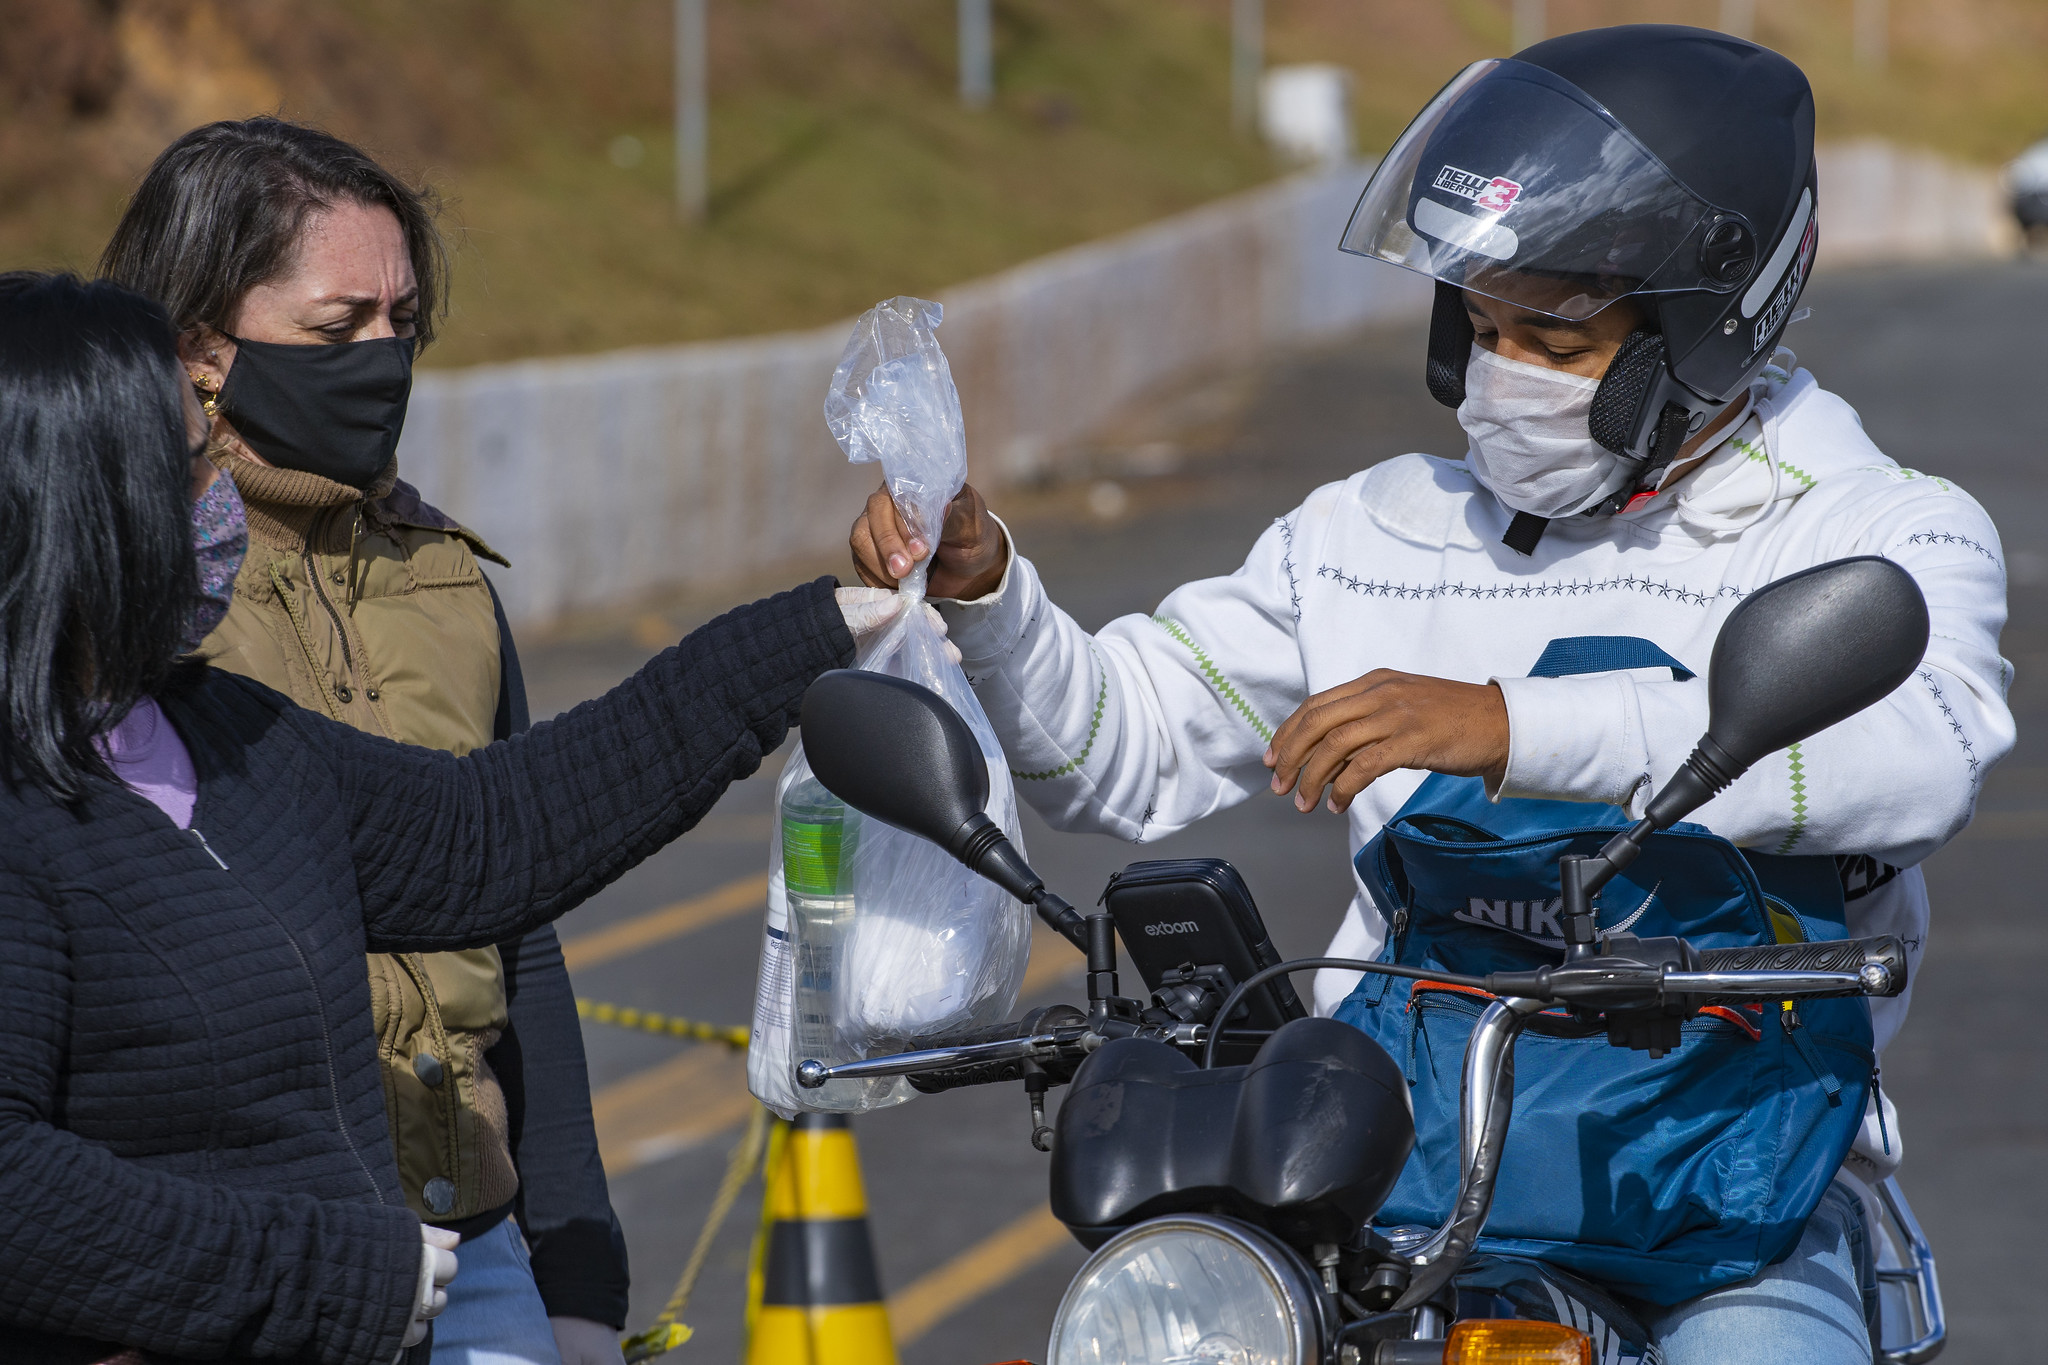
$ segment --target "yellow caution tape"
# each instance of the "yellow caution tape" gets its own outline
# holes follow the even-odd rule
[[[693,1331],[687,1326],[674,1322],[663,1325],[658,1325],[640,1333],[620,1339],[624,1359],[630,1365],[653,1359],[679,1346],[691,1338]]]
[[[751,1032],[745,1027],[721,1025],[669,1016],[652,1011],[577,998],[576,1005],[579,1016],[600,1023],[662,1035],[721,1043],[735,1050],[746,1050]]]
[[[668,1303],[648,1330],[621,1339],[621,1351],[629,1365],[654,1359],[690,1339],[693,1329],[676,1321],[685,1310],[716,1237],[744,1186],[753,1176],[768,1145],[770,1125],[768,1111],[757,1105],[741,1138],[728,1157],[727,1169],[701,1232]]]
[[[728,1158],[728,1169],[693,1251],[671,1298],[651,1328],[621,1338],[621,1351],[628,1365],[653,1360],[692,1338],[693,1329],[675,1320],[685,1309],[713,1242],[740,1191],[757,1169],[766,1146],[769,1127],[767,1112],[757,1107],[741,1140]],[[600,1023],[662,1035],[722,1044],[738,1052],[748,1049],[750,1029],[673,1017],[652,1011],[577,998],[576,1006],[579,1017]]]

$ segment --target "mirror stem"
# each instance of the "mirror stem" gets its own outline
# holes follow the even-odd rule
[[[1043,921],[1085,954],[1091,944],[1085,922],[1070,904],[1050,891],[997,826],[984,814],[976,813],[944,846],[970,870],[1002,887],[1018,899],[1032,906]]]
[[[1657,803],[1653,801],[1651,813],[1611,839],[1595,857],[1569,853],[1559,860],[1562,901],[1562,919],[1567,963],[1596,955],[1598,936],[1594,897],[1620,872],[1636,861],[1648,836],[1671,822],[1658,820]],[[1659,796],[1659,800],[1677,784],[1676,778]]]
[[[1558,860],[1563,903],[1562,928],[1566,944],[1565,961],[1569,963],[1596,955],[1597,922],[1591,901],[1599,886],[1613,875],[1614,869],[1601,858],[1590,858],[1582,854],[1567,854]]]
[[[1647,816],[1609,841],[1602,849],[1596,860],[1607,865],[1607,872],[1589,885],[1589,893],[1596,893],[1617,873],[1627,868],[1638,856],[1648,835],[1665,827],[1652,817]]]
[[[1087,923],[1072,906],[1040,883],[1029,899],[1043,921],[1084,953],[1092,953],[1091,935]]]

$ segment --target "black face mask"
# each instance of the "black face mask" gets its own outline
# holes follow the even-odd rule
[[[275,466],[308,472],[361,489],[370,485],[392,460],[402,429],[412,380],[413,338],[384,338],[340,344],[285,345],[232,338],[238,349],[219,399],[222,413],[257,454]]]

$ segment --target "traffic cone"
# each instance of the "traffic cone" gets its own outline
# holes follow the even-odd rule
[[[752,1320],[746,1365],[896,1365],[897,1360],[866,1216],[867,1208],[854,1139],[844,1114],[802,1114],[781,1132],[766,1177],[766,1238],[761,1264],[759,1306]]]

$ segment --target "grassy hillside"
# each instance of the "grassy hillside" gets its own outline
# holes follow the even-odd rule
[[[672,211],[669,0],[14,0],[0,32],[0,263],[88,267],[136,177],[166,139],[202,120],[272,109],[327,124],[441,188],[458,251],[454,317],[430,362],[447,364],[771,330],[831,320],[892,292],[924,292],[1250,186],[1282,169],[1228,128],[1227,0],[997,0],[998,100],[971,114],[954,101],[953,0],[710,0],[712,215],[685,226]],[[1892,0],[1892,61],[1881,76],[1857,70],[1850,55],[1851,0],[1788,0],[1759,8],[1757,37],[1802,61],[1816,81],[1825,136],[1877,133],[1982,161],[2002,159],[2048,128],[2048,0]],[[1359,146],[1382,148],[1419,104],[1463,62],[1507,48],[1509,0],[1267,0],[1271,60],[1334,60],[1355,71]],[[1720,0],[1549,0],[1554,30],[1633,20],[1715,23]]]
[[[1996,165],[2048,132],[2048,0],[1890,0],[1889,59],[1882,71],[1860,69],[1851,50],[1855,0],[1780,0],[1756,4],[1752,38],[1799,61],[1815,86],[1821,137],[1828,140],[1873,135],[1932,148],[1969,161]],[[1424,100],[1464,61],[1507,52],[1511,42],[1511,0],[1266,0],[1276,60],[1335,60],[1359,73],[1357,110],[1361,147],[1385,147]],[[1546,0],[1551,33],[1611,24],[1649,22],[1716,26],[1724,9],[1721,0]]]

